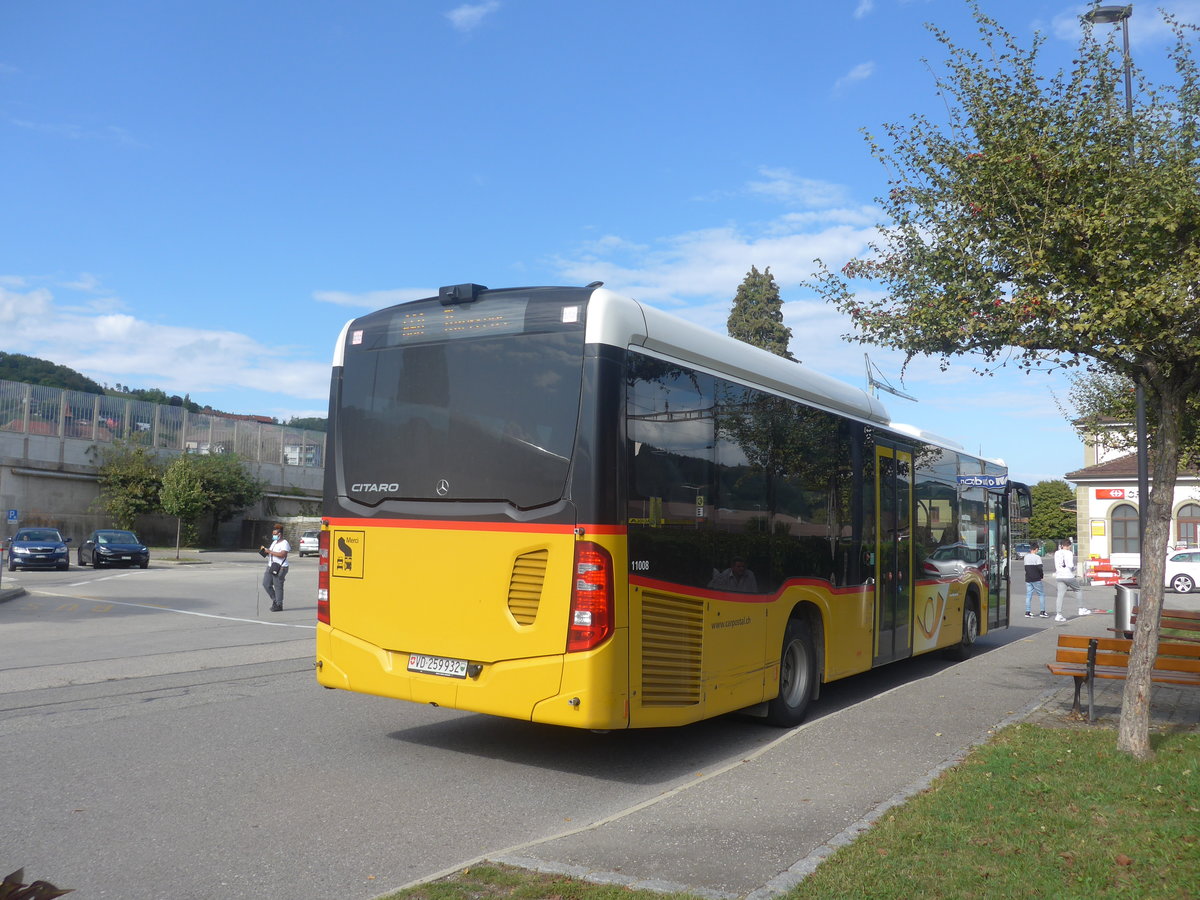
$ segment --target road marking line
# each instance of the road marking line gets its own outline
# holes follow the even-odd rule
[[[59,595],[49,592],[34,592],[41,596],[57,596],[73,600],[117,605],[150,610],[171,612],[186,615],[236,622],[241,622],[266,626],[298,628],[315,631],[316,625],[268,621],[206,613],[152,604],[144,604],[69,595]]]

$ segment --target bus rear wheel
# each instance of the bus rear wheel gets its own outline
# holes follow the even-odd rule
[[[816,667],[812,641],[807,625],[799,619],[791,619],[786,628],[781,652],[778,696],[769,702],[766,719],[771,725],[789,727],[799,724],[803,719],[812,695]]]
[[[972,655],[973,646],[979,635],[979,617],[977,600],[972,595],[965,603],[963,613],[962,636],[959,642],[948,649],[948,654],[952,660],[965,661]]]

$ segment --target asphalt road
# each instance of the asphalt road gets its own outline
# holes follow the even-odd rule
[[[682,887],[719,898],[772,893],[878,805],[904,793],[1005,719],[1044,696],[1052,681],[1043,667],[1054,633],[1040,620],[988,636],[975,659],[956,666],[936,657],[912,660],[828,686],[803,727],[786,733],[737,714],[679,729],[598,734],[551,728],[320,689],[312,674],[315,562],[294,559],[285,613],[271,614],[258,586],[262,564],[251,554],[213,554],[203,566],[152,565],[149,570],[17,574],[27,594],[0,604],[0,760],[7,813],[0,821],[0,864],[76,889],[75,898],[369,898],[486,856],[651,886]]]

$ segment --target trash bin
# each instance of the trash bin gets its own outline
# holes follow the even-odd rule
[[[1114,617],[1114,631],[1124,633],[1126,637],[1132,637],[1133,625],[1131,620],[1134,607],[1138,605],[1140,600],[1140,591],[1135,583],[1126,583],[1115,584]]]

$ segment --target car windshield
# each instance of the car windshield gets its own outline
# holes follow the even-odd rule
[[[134,533],[127,531],[105,531],[97,533],[97,542],[103,544],[113,543],[130,544],[134,544],[138,543],[137,537]]]
[[[15,535],[14,540],[19,541],[50,541],[61,542],[61,535],[57,530],[51,529],[37,529],[35,530],[26,530],[20,531]]]

